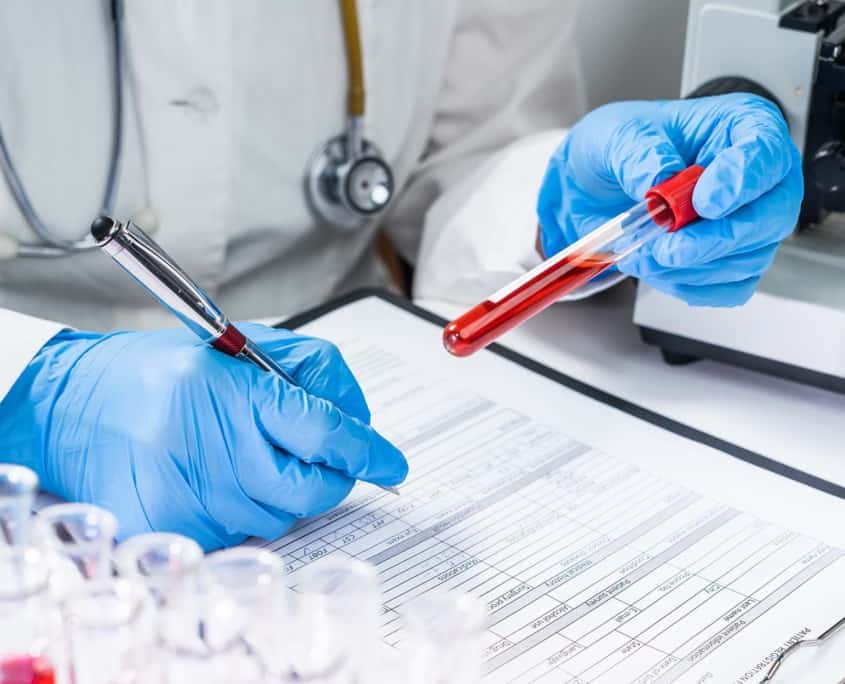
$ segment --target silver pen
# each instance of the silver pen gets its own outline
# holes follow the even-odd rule
[[[121,223],[102,215],[92,223],[91,232],[99,247],[156,299],[202,339],[214,348],[231,356],[248,360],[264,370],[275,373],[290,383],[296,385],[292,377],[255,343],[242,333],[210,298],[167,254],[159,245],[131,221]],[[398,494],[398,488],[379,486],[386,491]]]

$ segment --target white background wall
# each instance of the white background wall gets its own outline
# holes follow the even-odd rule
[[[579,49],[586,80],[588,104],[591,109],[610,101],[626,99],[674,98],[679,96],[688,4],[688,0],[581,0],[578,22]]]

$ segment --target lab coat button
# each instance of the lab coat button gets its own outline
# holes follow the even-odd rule
[[[13,259],[17,254],[18,243],[16,239],[8,234],[0,231],[0,261]]]
[[[148,234],[152,235],[158,230],[160,223],[159,218],[154,210],[150,207],[146,207],[133,214],[132,221]]]

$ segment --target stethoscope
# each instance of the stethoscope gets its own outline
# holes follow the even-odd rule
[[[364,225],[386,209],[394,195],[394,183],[391,169],[377,146],[364,137],[365,95],[361,43],[356,0],[339,0],[344,34],[349,85],[345,131],[322,145],[309,163],[305,175],[305,195],[313,214],[322,223],[342,231],[352,231]],[[8,251],[10,256],[44,258],[61,257],[94,249],[98,246],[88,234],[76,240],[66,240],[56,235],[44,222],[34,208],[13,162],[0,127],[0,167],[15,201],[27,223],[42,244],[16,243],[12,246],[0,245],[0,252]],[[114,51],[113,82],[113,126],[110,157],[105,189],[99,210],[100,215],[112,215],[120,170],[123,136],[123,76],[121,67],[124,53],[123,28],[123,0],[110,0],[110,9]]]

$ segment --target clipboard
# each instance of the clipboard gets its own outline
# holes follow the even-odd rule
[[[498,343],[493,343],[487,350],[534,373],[538,374],[592,399],[682,437],[713,448],[744,462],[841,499],[845,499],[845,487],[738,445],[617,396],[550,367]],[[313,321],[328,313],[365,298],[375,297],[442,328],[449,322],[436,314],[400,296],[386,290],[377,288],[364,288],[355,290],[293,316],[275,325],[279,328],[295,329]]]
[[[370,395],[380,430],[406,452],[419,473],[403,491],[410,499],[384,502],[365,489],[335,513],[303,525],[291,536],[268,542],[264,547],[285,557],[293,577],[324,545],[370,562],[386,574],[384,639],[400,640],[396,612],[411,591],[429,591],[429,572],[441,572],[443,547],[460,557],[458,566],[435,576],[438,583],[494,588],[481,592],[492,612],[486,651],[484,671],[501,683],[526,667],[532,672],[559,667],[544,659],[545,648],[559,648],[558,639],[579,641],[576,630],[614,623],[615,595],[639,608],[616,615],[626,626],[611,626],[610,647],[637,654],[631,667],[638,667],[658,653],[661,658],[645,675],[671,682],[691,669],[733,681],[735,665],[774,675],[785,656],[799,648],[821,644],[845,626],[839,602],[823,599],[838,594],[845,543],[839,524],[845,488],[619,397],[497,344],[472,359],[456,360],[438,347],[443,318],[382,289],[365,289],[352,292],[277,324],[335,340]],[[602,552],[582,566],[580,552],[566,548],[571,523],[581,532],[603,535],[594,543],[625,545],[609,566],[602,566]],[[671,599],[655,608],[636,592],[661,592],[677,585],[660,574],[693,579],[686,589],[697,601],[678,618]],[[574,676],[590,678],[609,663],[587,642],[582,651],[559,652],[572,661]],[[345,547],[333,541],[342,527],[372,521],[382,524],[373,539],[368,531]],[[707,557],[706,572],[676,554],[706,538],[713,530],[716,534],[693,552],[694,558]],[[621,537],[616,533],[648,515],[647,529],[660,525],[667,524],[653,539],[639,527]],[[785,561],[767,560],[781,542],[787,545]],[[557,529],[550,511],[561,511],[569,522]],[[640,487],[640,477],[655,478],[658,489]],[[734,641],[733,636],[756,623],[748,638]],[[723,655],[712,661],[705,655],[724,646]],[[745,541],[721,544],[738,533]],[[518,539],[525,548],[516,553],[511,546]],[[798,623],[813,625],[797,634]],[[660,497],[669,490],[670,506]],[[545,613],[551,601],[563,602]],[[522,552],[522,560],[504,560]]]

